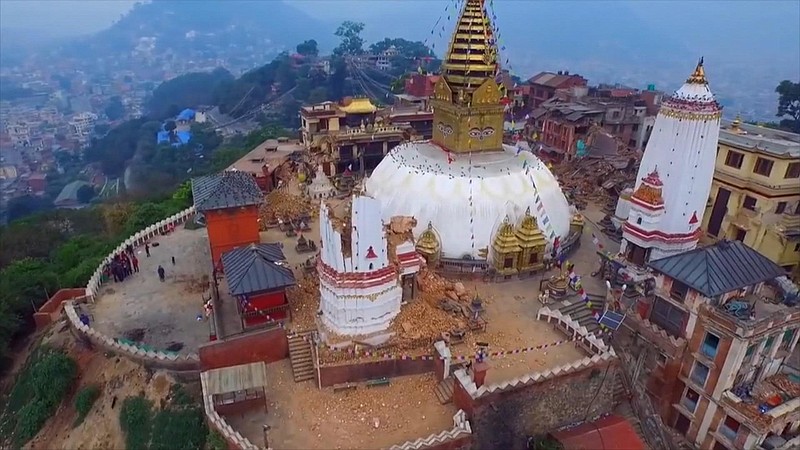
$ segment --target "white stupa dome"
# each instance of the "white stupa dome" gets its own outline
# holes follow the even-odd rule
[[[568,236],[572,216],[570,207],[556,179],[544,164],[532,154],[504,144],[503,151],[462,154],[448,153],[430,141],[401,144],[388,153],[366,182],[365,193],[381,201],[383,220],[388,221],[393,215],[413,216],[418,220],[414,233],[418,237],[431,222],[441,240],[442,257],[461,258],[468,255],[479,259],[479,251],[490,246],[496,230],[507,215],[513,223],[519,223],[528,207],[551,245],[557,235],[562,240]]]

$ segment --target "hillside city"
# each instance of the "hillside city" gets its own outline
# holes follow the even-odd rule
[[[512,70],[498,41],[504,17],[486,0],[458,0],[433,27],[449,37],[446,49],[398,37],[366,42],[363,22],[343,21],[332,36],[338,45],[328,54],[318,41],[278,26],[279,37],[265,34],[240,11],[219,13],[219,31],[210,31],[191,21],[218,10],[210,3],[193,18],[176,19],[171,2],[139,4],[107,30],[0,65],[0,448],[403,449],[549,449],[787,450],[800,448],[800,82],[775,79],[774,121],[756,121],[725,109],[716,93],[714,55],[685,55],[677,90],[594,81],[563,66],[525,74]],[[277,8],[274,14],[288,21],[299,17]]]

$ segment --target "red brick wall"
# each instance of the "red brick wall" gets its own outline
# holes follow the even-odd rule
[[[389,378],[400,376],[411,375],[433,372],[435,369],[435,360],[410,360],[392,359],[387,360],[354,364],[327,366],[320,367],[320,382],[322,387],[326,387],[341,383],[365,381],[384,377]]]
[[[258,209],[255,205],[246,207],[206,212],[207,230],[212,259],[216,267],[218,263],[222,253],[237,247],[260,242],[258,218]]]
[[[200,366],[202,371],[218,368],[263,361],[267,363],[274,362],[288,357],[288,342],[285,331],[279,327],[275,329],[258,331],[247,333],[243,335],[212,342],[199,347]]]
[[[72,288],[70,289],[62,289],[58,291],[45,302],[34,315],[34,320],[36,324],[37,330],[42,328],[52,323],[53,319],[52,320],[53,313],[59,312],[64,301],[84,296],[85,294],[85,288]]]

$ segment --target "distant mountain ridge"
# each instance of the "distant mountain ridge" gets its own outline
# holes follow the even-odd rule
[[[222,2],[198,0],[157,0],[146,3],[139,3],[108,28],[90,36],[76,39],[62,49],[72,56],[84,56],[88,53],[105,56],[117,52],[132,52],[141,42],[142,38],[155,38],[154,47],[159,54],[170,50],[178,55],[183,51],[207,51],[239,47],[244,51],[248,48],[257,51],[269,48],[272,54],[284,49],[291,49],[298,43],[310,38],[322,41],[333,39],[332,31],[315,19],[281,1],[250,1],[230,0]]]

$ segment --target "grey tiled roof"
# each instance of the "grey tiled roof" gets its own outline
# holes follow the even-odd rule
[[[234,171],[225,171],[217,174],[199,177],[192,179],[192,189],[194,204],[198,211],[202,211],[261,204],[264,197],[252,175],[246,172]]]
[[[248,246],[239,247],[222,254],[221,259],[225,276],[228,284],[229,290],[232,295],[242,295],[287,287],[295,285],[295,278],[290,268],[277,264],[285,259],[282,251],[278,244],[252,244]]]
[[[785,271],[769,259],[739,241],[731,241],[723,240],[711,246],[697,249],[650,262],[649,266],[671,278],[679,281],[707,297],[713,297],[785,275]]]

